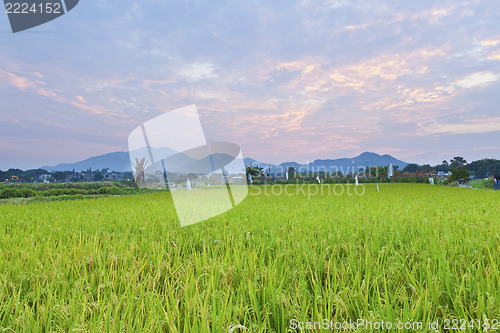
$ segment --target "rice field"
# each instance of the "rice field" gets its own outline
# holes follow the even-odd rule
[[[0,206],[0,332],[269,332],[306,331],[308,322],[312,322],[312,331],[331,331],[333,326],[321,328],[314,323],[385,322],[418,324],[394,331],[432,332],[428,324],[438,321],[437,331],[442,331],[456,319],[463,332],[500,332],[500,244],[499,192],[414,184],[381,184],[379,194],[374,184],[368,184],[363,195],[356,195],[352,185],[342,185],[345,191],[332,192],[333,185],[272,187],[256,186],[250,188],[250,195],[234,209],[203,222],[180,228],[169,192]],[[389,331],[360,324],[340,331],[359,332]]]

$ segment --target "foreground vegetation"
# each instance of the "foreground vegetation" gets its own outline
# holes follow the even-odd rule
[[[431,322],[437,319],[453,318],[469,320],[500,319],[500,217],[498,213],[498,192],[485,190],[481,191],[419,184],[382,184],[378,193],[374,184],[365,185],[365,195],[354,195],[353,185],[337,185],[334,196],[333,185],[287,185],[287,196],[284,187],[254,186],[248,198],[234,209],[210,220],[186,227],[179,227],[169,192],[127,196],[102,197],[73,201],[41,202],[22,206],[0,205],[0,332],[41,331],[79,332],[112,331],[225,332],[230,327],[245,326],[248,332],[283,332],[290,329],[290,320],[306,321],[327,319],[340,322],[361,318],[373,321]],[[374,331],[361,327],[357,332]],[[474,328],[467,331],[484,331]]]
[[[140,189],[131,186],[131,181],[110,181],[106,182],[48,183],[12,183],[0,184],[0,204],[18,203],[28,203],[67,200],[73,200],[93,197],[93,198],[112,195],[125,195],[140,194],[158,192],[158,190]]]

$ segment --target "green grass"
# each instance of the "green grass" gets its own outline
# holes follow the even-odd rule
[[[470,182],[472,187],[472,188],[483,189],[489,189],[493,190],[494,189],[493,185],[493,181],[492,178],[488,178],[484,179],[473,180]]]
[[[327,195],[328,184],[323,186],[323,192],[308,197],[307,186],[296,195],[271,196],[271,187],[252,187],[250,196],[233,210],[206,221],[182,228],[178,224],[169,192],[126,196],[0,206],[0,331],[113,332],[165,331],[170,332],[226,332],[231,325],[240,324],[248,328],[247,332],[283,332],[288,330],[291,319],[305,321],[329,319],[337,322],[362,318],[372,321],[421,321],[426,323],[438,319],[500,319],[500,216],[498,212],[499,192],[414,184],[382,184],[378,194],[374,185],[366,185],[365,195]],[[287,190],[291,193],[302,186],[288,185]],[[371,332],[360,327],[359,332]]]

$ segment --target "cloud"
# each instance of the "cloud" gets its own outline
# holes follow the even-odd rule
[[[107,133],[112,128],[123,136],[114,140],[126,140],[129,128],[160,113],[194,103],[203,115],[213,133],[242,144],[255,159],[264,155],[275,160],[322,157],[332,154],[381,147],[388,152],[404,151],[415,136],[460,133],[477,136],[466,140],[480,144],[480,134],[494,127],[486,121],[476,122],[469,119],[475,115],[497,125],[497,95],[492,86],[500,77],[500,38],[497,33],[500,13],[493,10],[496,0],[453,0],[414,2],[387,0],[379,2],[338,0],[256,1],[248,2],[144,1],[139,4],[115,0],[84,4],[72,19],[54,21],[53,28],[58,31],[57,37],[26,34],[23,40],[7,40],[0,53],[1,109],[12,109],[12,116],[1,118],[0,133],[8,130],[6,120],[37,118],[39,131],[31,135],[52,135],[55,130],[43,119],[52,120],[57,113],[69,129],[78,126],[91,137],[97,132]],[[428,140],[424,145],[441,147],[438,139]],[[48,51],[55,49],[64,57],[52,57]],[[427,151],[425,147],[413,147],[412,152]],[[385,137],[398,139],[374,144]],[[74,131],[68,130],[65,134],[70,139]],[[96,10],[96,6],[106,7],[104,11]]]
[[[468,122],[464,123],[460,123],[446,124],[435,124],[423,129],[426,134],[448,133],[453,134],[471,134],[495,132],[500,131],[500,116],[495,118],[482,119],[476,120],[472,120]]]
[[[486,46],[495,46],[499,44],[500,44],[500,40],[490,39],[486,39],[488,40],[483,40],[481,41],[481,45]]]
[[[455,82],[454,84],[463,88],[471,88],[479,86],[483,86],[489,83],[497,81],[500,77],[500,75],[487,71],[483,71],[485,72],[480,72],[471,74],[467,76],[462,79]]]
[[[206,79],[210,79],[218,76],[214,73],[215,67],[212,63],[196,63],[186,66],[178,73],[183,77],[189,80],[194,81],[200,81]]]
[[[76,96],[76,98],[79,102],[87,104],[88,103],[83,96]]]
[[[39,85],[44,83],[38,80],[32,80],[26,77],[18,75],[15,74],[4,70],[0,70],[0,79],[8,85],[22,90],[25,90],[29,88],[34,88]]]
[[[496,61],[500,61],[500,51],[496,51],[498,52],[494,52],[488,55],[487,59],[490,60]]]
[[[348,0],[326,0],[324,3],[324,5],[329,6],[329,7],[334,9],[337,8],[351,5],[351,2]]]
[[[105,113],[105,108],[99,105],[89,105],[87,101],[81,96],[76,96],[76,100],[62,96],[57,89],[51,89],[47,88],[47,83],[38,79],[44,77],[40,72],[34,72],[33,74],[37,79],[27,77],[26,74],[15,74],[11,72],[3,70],[0,70],[0,79],[8,85],[27,93],[33,92],[37,95],[47,98],[59,103],[70,105],[78,109],[92,113],[92,114],[101,115]],[[107,114],[114,114],[108,110]]]

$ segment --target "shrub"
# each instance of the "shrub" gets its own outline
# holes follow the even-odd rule
[[[54,188],[40,193],[44,196],[53,196],[72,195],[86,195],[90,194],[88,190],[79,189],[71,188]]]
[[[484,179],[483,182],[484,187],[489,189],[493,189],[494,187],[494,183],[492,178],[490,177],[491,178]]]
[[[97,190],[97,193],[102,194],[116,195],[121,194],[124,192],[119,188],[115,186],[110,186],[112,187],[102,187]]]
[[[462,165],[460,165],[458,166],[452,170],[451,180],[454,181],[467,178],[470,176],[470,173],[467,167]]]
[[[1,191],[0,192],[0,198],[2,199],[17,198],[25,198],[34,197],[36,194],[36,192],[30,189],[20,188],[7,188]]]

